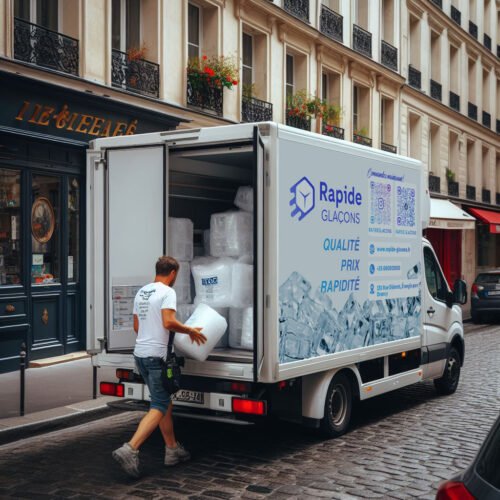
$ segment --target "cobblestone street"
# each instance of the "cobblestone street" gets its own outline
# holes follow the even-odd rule
[[[0,498],[222,498],[280,498],[284,499],[301,498],[433,498],[439,481],[450,477],[470,462],[499,411],[500,363],[500,325],[467,325],[465,364],[457,393],[447,397],[437,396],[431,383],[417,385],[359,404],[351,431],[340,439],[323,441],[313,432],[292,424],[282,423],[261,427],[237,426],[193,420],[176,420],[177,436],[194,455],[190,462],[168,469],[162,465],[163,451],[160,433],[155,434],[140,451],[144,473],[139,481],[128,480],[112,459],[111,451],[129,438],[142,414],[137,412],[123,413],[87,424],[0,446]]]

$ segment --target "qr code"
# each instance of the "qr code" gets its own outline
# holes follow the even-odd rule
[[[370,182],[371,207],[370,222],[371,224],[376,225],[391,226],[391,186],[389,183],[375,182]]]
[[[415,188],[398,186],[396,198],[397,200],[397,215],[396,220],[397,226],[411,227],[415,226]]]

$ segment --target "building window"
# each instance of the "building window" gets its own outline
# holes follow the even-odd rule
[[[420,21],[418,18],[411,16],[409,24],[409,34],[410,40],[409,44],[410,50],[410,65],[415,68],[420,70],[421,37],[420,28]]]
[[[253,56],[254,52],[253,47],[253,37],[247,33],[243,33],[242,48],[242,76],[243,92],[252,92],[252,87],[254,83],[254,74],[253,69],[254,65]]]
[[[323,0],[322,3],[324,5],[329,8],[329,9],[338,13],[340,13],[340,0]]]
[[[394,0],[382,0],[382,13],[381,17],[382,27],[381,31],[383,40],[388,43],[394,45],[394,28],[395,24],[394,19]]]
[[[475,186],[474,172],[475,162],[475,143],[472,141],[467,141],[467,166],[466,170],[467,176],[467,186]]]
[[[488,184],[489,178],[489,172],[490,168],[489,161],[490,158],[489,153],[489,149],[483,147],[482,152],[482,188],[484,189],[488,189],[489,183]]]
[[[460,81],[459,74],[459,49],[451,44],[450,47],[450,90],[454,93],[460,95],[459,82]]]
[[[449,165],[448,166],[449,170],[455,174],[459,171],[459,139],[458,134],[454,133],[455,132],[450,132],[449,137],[449,157],[448,161]]]
[[[295,92],[294,75],[294,56],[287,53],[286,58],[286,96],[288,101],[292,97]]]
[[[394,101],[391,99],[383,97],[381,100],[381,128],[380,130],[381,142],[387,145],[394,145]]]
[[[429,158],[429,169],[434,175],[439,177],[441,169],[440,166],[440,127],[432,122],[430,125]]]
[[[476,103],[476,65],[476,61],[472,59],[468,59],[468,83],[469,93],[468,100],[472,103]]]
[[[483,112],[485,112],[489,113],[490,105],[489,93],[490,83],[490,72],[486,70],[483,70],[483,74],[482,99],[482,106]]]
[[[140,14],[140,0],[112,0],[112,48],[121,52],[125,52],[132,48],[139,49],[141,45]]]
[[[353,3],[354,12],[354,16],[355,24],[368,31],[368,0],[355,0]]]
[[[14,0],[14,16],[24,20],[41,26],[54,31],[59,31],[58,0]]]
[[[420,160],[421,158],[422,135],[421,130],[421,118],[418,114],[410,113],[408,123],[409,121],[408,148],[409,156],[416,159]]]
[[[188,59],[200,58],[201,26],[201,8],[190,3],[188,5]]]
[[[370,137],[370,90],[368,87],[364,87],[360,85],[353,85],[353,99],[352,103],[353,115],[353,133],[365,137]]]

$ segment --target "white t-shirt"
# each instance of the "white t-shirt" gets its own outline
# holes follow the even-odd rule
[[[176,310],[176,293],[174,289],[165,285],[160,282],[155,282],[144,286],[138,292],[134,300],[134,304],[133,313],[137,315],[139,320],[139,326],[134,353],[138,357],[144,358],[147,357],[166,357],[169,337],[169,333],[163,325],[161,309],[169,309]]]

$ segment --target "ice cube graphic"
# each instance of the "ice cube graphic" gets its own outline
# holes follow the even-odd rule
[[[336,311],[333,310],[335,314],[325,311],[321,313],[316,326],[315,337],[312,348],[313,352],[317,355],[331,354],[331,353],[336,352],[336,347],[339,339],[340,329],[336,316]]]
[[[280,361],[283,362],[299,360],[309,358],[311,355],[311,349],[313,334],[313,330],[306,325],[292,319],[288,319],[283,326],[283,333],[280,340]]]
[[[297,272],[293,272],[284,284],[280,286],[279,292],[280,300],[291,302],[299,303],[300,304],[305,297],[308,296],[311,287],[310,283]]]
[[[308,325],[314,329],[318,321],[320,315],[324,309],[322,305],[314,301],[310,297],[305,297],[298,307],[297,320]]]

